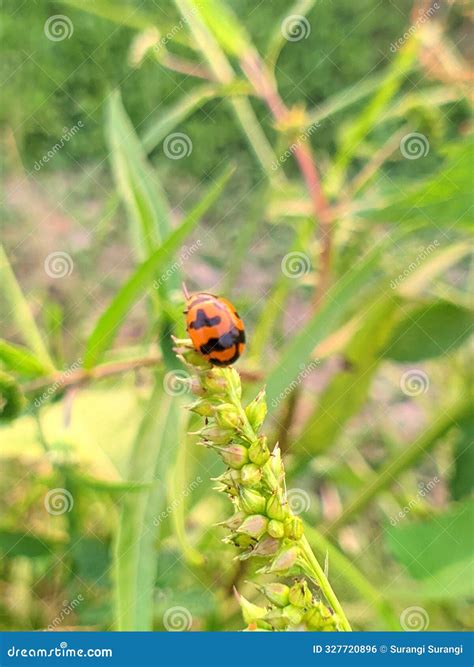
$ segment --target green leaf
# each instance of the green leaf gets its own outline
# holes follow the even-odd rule
[[[15,324],[19,334],[35,354],[38,359],[50,372],[54,371],[54,365],[27,302],[12,270],[7,256],[2,245],[0,243],[0,283],[2,287],[2,292],[7,303],[10,309],[9,317]]]
[[[458,422],[458,432],[454,448],[453,459],[453,473],[450,482],[450,487],[452,496],[456,501],[471,494],[474,488],[474,412],[471,411],[466,417]]]
[[[198,223],[202,217],[216,200],[222,191],[232,172],[231,168],[227,169],[199,203],[194,207],[181,224],[168,238],[161,247],[152,254],[146,261],[139,265],[134,273],[122,287],[99,319],[88,341],[84,358],[84,368],[92,368],[100,361],[113,340],[119,328],[130,309],[143,294],[150,288],[153,278],[158,271],[162,273],[172,264],[175,252],[180,246]]]
[[[157,542],[159,537],[161,524],[158,518],[165,509],[167,496],[166,481],[169,469],[176,459],[179,442],[185,437],[184,410],[179,397],[167,395],[163,389],[162,378],[157,376],[155,388],[148,404],[130,455],[129,474],[133,479],[154,483],[150,491],[139,494],[129,494],[124,498],[114,554],[116,597],[116,629],[122,631],[148,631],[152,629],[153,613],[153,596],[156,576]]]
[[[143,30],[154,25],[154,20],[153,16],[145,14],[132,5],[127,5],[123,3],[119,4],[113,0],[94,0],[94,3],[89,0],[59,0],[59,2],[74,8],[83,10],[87,12],[123,26]]]
[[[15,345],[0,338],[0,359],[5,365],[9,369],[24,375],[32,377],[44,375],[50,371],[49,367],[45,365],[33,354],[25,348]]]
[[[384,350],[383,355],[391,360],[404,363],[420,361],[452,352],[460,346],[473,332],[473,315],[471,311],[446,301],[438,301],[432,304],[424,305],[411,309],[407,307],[408,313],[394,329],[391,340]]]
[[[213,33],[222,48],[230,54],[235,56],[240,57],[251,48],[251,42],[250,37],[247,32],[234,13],[223,0],[190,0],[195,12],[200,14],[209,28]]]
[[[472,556],[472,541],[466,538],[472,534],[472,527],[474,523],[474,501],[467,501],[432,519],[386,527],[385,533],[389,547],[393,555],[405,568],[414,579],[436,581],[438,574],[449,567],[453,578],[456,570],[463,574],[466,587],[464,595],[469,595],[469,583],[472,591],[474,580]],[[469,561],[471,565],[470,574],[466,566]]]
[[[171,220],[169,204],[157,178],[147,161],[143,148],[123,107],[119,92],[115,91],[110,97],[107,107],[107,137],[115,180],[120,194],[126,206],[130,223],[130,229],[133,246],[137,257],[140,261],[147,258],[169,235],[171,228]]]

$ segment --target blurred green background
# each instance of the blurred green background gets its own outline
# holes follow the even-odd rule
[[[3,629],[165,629],[168,610],[184,609],[187,630],[231,630],[243,627],[232,586],[254,599],[257,591],[246,585],[256,567],[239,565],[216,524],[230,514],[230,505],[211,489],[222,468],[215,455],[196,446],[183,407],[191,398],[178,389],[172,374],[182,372],[170,349],[170,333],[184,333],[180,279],[191,289],[223,294],[235,303],[246,324],[249,346],[239,365],[249,401],[265,383],[271,412],[266,432],[283,447],[295,508],[305,520],[310,540],[355,629],[466,629],[472,626],[472,492],[474,463],[472,406],[472,154],[470,104],[470,11],[466,3],[391,2],[295,2],[203,2],[203,14],[192,0],[5,2],[2,9],[2,215],[0,380],[2,420],[0,458],[0,622]],[[310,146],[332,212],[330,261],[325,268],[323,237],[295,157],[295,146]],[[276,120],[245,69],[246,56],[259,52],[288,112]],[[296,19],[303,34],[287,32],[288,18]],[[228,165],[233,173],[219,181]],[[168,241],[170,253],[158,251]]]

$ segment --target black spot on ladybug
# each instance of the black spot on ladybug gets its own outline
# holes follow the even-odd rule
[[[207,327],[217,326],[221,321],[221,316],[208,317],[203,309],[197,309],[196,317],[194,321],[190,323],[189,327],[196,330]]]

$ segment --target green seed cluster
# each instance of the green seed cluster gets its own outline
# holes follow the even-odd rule
[[[230,542],[240,549],[239,559],[243,560],[259,556],[265,563],[257,572],[279,576],[300,576],[308,571],[305,552],[302,548],[303,528],[302,520],[291,512],[286,496],[285,473],[280,450],[277,444],[270,452],[266,436],[259,433],[267,412],[264,390],[260,391],[254,400],[244,408],[241,401],[241,383],[239,374],[232,368],[211,368],[185,347],[178,349],[181,359],[193,367],[195,373],[191,382],[191,389],[199,398],[188,408],[206,419],[205,426],[198,431],[202,444],[217,451],[228,466],[226,471],[216,479],[216,489],[227,494],[234,505],[234,515],[220,524],[230,530],[224,542]],[[339,630],[337,615],[311,592],[306,579],[298,578],[291,587],[281,583],[266,584],[258,589],[266,597],[267,607],[258,607],[237,594],[248,628],[256,630],[286,630],[290,629]]]

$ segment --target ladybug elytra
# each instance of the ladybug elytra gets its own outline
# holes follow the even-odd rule
[[[198,293],[190,295],[185,291],[187,309],[185,310],[187,331],[196,351],[200,353],[207,361],[218,366],[227,366],[235,362],[243,352],[245,345],[245,333],[243,323],[232,304],[226,299],[206,293]]]

